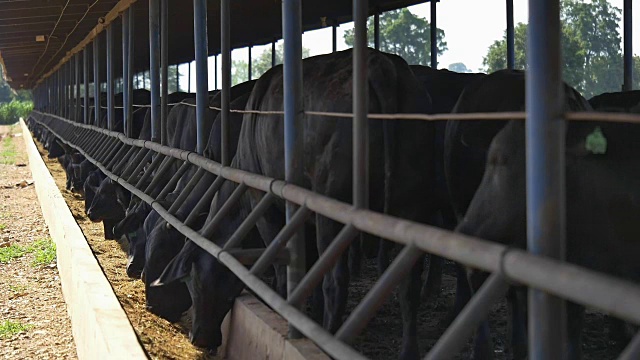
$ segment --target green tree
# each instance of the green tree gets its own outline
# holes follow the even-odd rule
[[[429,23],[425,18],[415,15],[405,8],[386,12],[380,15],[380,50],[386,52],[396,54],[402,57],[410,64],[429,65],[431,53],[430,44],[430,28]],[[441,54],[447,50],[447,42],[444,40],[445,34],[442,29],[437,29],[437,43],[438,53]],[[368,18],[368,42],[370,47],[374,47],[374,25],[373,18]],[[346,30],[344,37],[346,44],[352,47],[354,42],[354,30]]]
[[[604,92],[620,91],[622,82],[622,66],[621,39],[618,27],[621,11],[617,8],[612,6],[605,0],[562,0],[561,5],[563,69],[563,76],[565,81],[580,91],[588,98]],[[486,71],[492,72],[506,67],[506,33],[503,39],[495,41],[489,48],[483,62]],[[515,27],[515,38],[516,68],[524,69],[526,65],[526,53],[527,25],[520,23]],[[640,85],[635,75],[634,77],[634,88]],[[634,68],[640,65],[636,62]]]
[[[262,52],[257,58],[252,59],[252,79],[257,79],[268,70],[272,67],[272,54],[270,50]],[[236,85],[240,83],[248,80],[248,63],[243,60],[232,60],[232,85]],[[278,44],[276,48],[276,64],[282,64],[284,53],[283,44]],[[310,56],[310,50],[304,47],[302,49],[302,57],[306,58]]]
[[[472,72],[470,68],[469,70],[464,63],[459,62],[457,63],[453,63],[448,66],[448,70],[461,73],[468,73]]]

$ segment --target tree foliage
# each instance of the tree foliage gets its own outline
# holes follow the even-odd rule
[[[257,79],[268,70],[272,68],[272,54],[270,50],[262,52],[257,58],[252,58],[252,67],[251,71],[252,75],[252,79]],[[240,83],[248,80],[248,62],[243,60],[232,60],[232,85],[236,85]],[[278,44],[276,47],[276,65],[283,62],[284,53],[283,44]],[[306,58],[310,56],[310,50],[304,47],[302,49],[302,57]]]
[[[448,66],[448,70],[461,73],[468,73],[472,72],[471,69],[467,68],[467,66],[463,63],[459,62],[457,63],[453,63]]]
[[[613,6],[606,0],[562,0],[561,5],[563,69],[563,76],[565,81],[580,91],[588,98],[604,92],[620,91],[623,79],[621,37],[618,28],[621,14],[621,10]],[[486,71],[492,72],[506,67],[506,33],[503,39],[495,41],[489,48],[483,62]],[[515,66],[519,69],[524,69],[526,65],[526,57],[527,25],[520,23],[515,27]],[[634,88],[638,88],[640,84],[640,59],[634,56]]]
[[[431,53],[430,42],[430,37],[431,31],[429,22],[425,18],[415,15],[405,8],[386,12],[380,15],[380,50],[386,52],[396,54],[402,57],[410,64],[429,65]],[[437,28],[437,43],[438,53],[441,54],[447,50],[447,44],[445,40],[445,32],[441,29]],[[374,47],[374,26],[373,17],[368,18],[368,43],[370,47]],[[350,29],[345,32],[344,38],[347,45],[352,47],[354,42],[354,30]]]

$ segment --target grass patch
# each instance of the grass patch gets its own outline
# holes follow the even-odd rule
[[[19,322],[15,322],[8,320],[0,323],[0,338],[4,339],[8,339],[18,334],[32,329],[35,325],[27,324],[23,324]]]
[[[0,248],[0,263],[8,263],[13,260],[21,257],[32,252],[35,255],[31,265],[35,267],[39,266],[48,265],[54,262],[56,258],[56,247],[54,242],[50,239],[39,239],[30,246],[24,247],[16,245],[12,245],[4,248]]]
[[[9,285],[9,289],[15,294],[22,294],[26,292],[27,288],[26,286],[22,285]]]
[[[27,249],[23,247],[16,245],[11,245],[7,247],[0,248],[0,263],[8,263],[13,260],[21,257],[28,253]]]
[[[6,229],[8,227],[4,224],[0,223],[0,231],[2,231]]]
[[[16,161],[16,158],[18,154],[16,150],[14,142],[12,137],[6,137],[2,144],[2,151],[0,151],[0,164],[7,165],[14,165]]]
[[[30,248],[34,254],[34,259],[32,262],[32,266],[39,266],[48,265],[54,262],[56,258],[56,246],[54,242],[50,239],[40,239]]]

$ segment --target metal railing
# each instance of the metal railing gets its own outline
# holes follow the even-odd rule
[[[488,314],[492,306],[512,283],[525,285],[604,312],[640,325],[640,285],[578,266],[529,253],[525,251],[364,209],[358,209],[348,204],[279,180],[221,165],[196,153],[168,147],[149,141],[130,139],[119,133],[71,121],[57,116],[35,111],[30,118],[51,132],[67,145],[77,150],[109,177],[147,203],[178,231],[216,258],[237,276],[246,285],[292,325],[332,357],[339,359],[359,359],[364,357],[348,345],[364,328],[422,252],[434,254],[492,274],[427,355],[428,360],[450,358],[460,350],[476,327]],[[404,248],[360,303],[351,313],[336,334],[332,335],[298,309],[301,304],[336,262],[359,232],[364,232],[402,244]],[[282,298],[258,277],[261,270],[281,257],[284,246],[312,212],[344,224],[343,228],[286,300]],[[207,239],[219,216],[214,217],[199,230],[190,227],[190,219],[211,200],[224,181],[231,181],[240,185],[222,208],[230,208],[248,188],[264,192],[262,200],[222,248]],[[206,171],[218,177],[184,222],[175,217],[176,211],[202,176],[195,176],[168,209],[157,202],[172,189],[184,172],[163,178],[160,169],[180,160],[184,167],[196,166],[200,175]],[[243,238],[259,219],[266,208],[276,198],[287,200],[299,206],[292,219],[266,249],[238,250]],[[640,334],[636,336],[620,358],[634,358],[640,354]],[[569,113],[565,117],[574,120],[604,120],[593,114]],[[141,180],[137,175],[153,154],[152,164]],[[619,114],[606,114],[607,119],[617,119]],[[244,267],[248,263],[254,263],[251,268]],[[618,120],[627,119],[621,115]]]

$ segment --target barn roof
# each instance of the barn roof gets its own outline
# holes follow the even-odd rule
[[[116,74],[121,74],[121,18],[119,14],[129,6],[133,7],[135,15],[135,71],[149,68],[148,23],[148,0],[0,0],[0,63],[13,89],[31,88],[41,79],[49,74],[97,34],[100,38],[101,55],[105,55],[105,43],[103,21],[114,24],[116,67]],[[231,36],[232,48],[266,44],[281,37],[281,0],[232,0],[231,5]],[[192,1],[169,1],[169,64],[177,64],[190,61],[194,58]],[[331,25],[332,21],[343,23],[351,21],[352,2],[343,0],[303,0],[303,30],[308,31]],[[220,22],[220,0],[208,0],[208,38],[210,55],[218,54],[220,50],[219,26]],[[386,11],[425,2],[425,0],[370,0],[370,13]],[[103,63],[100,69],[106,69]]]

